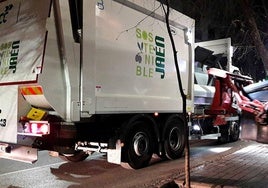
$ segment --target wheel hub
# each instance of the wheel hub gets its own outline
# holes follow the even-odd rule
[[[134,150],[136,154],[136,155],[141,156],[148,152],[148,144],[149,140],[148,139],[144,133],[138,132],[140,133],[138,133],[134,136],[133,141]]]
[[[179,149],[181,144],[180,141],[180,136],[179,129],[176,127],[175,127],[170,131],[169,138],[169,142],[170,146],[173,150],[177,150]]]

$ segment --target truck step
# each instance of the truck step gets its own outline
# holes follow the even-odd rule
[[[37,150],[38,149],[29,147],[17,145],[7,145],[3,151],[3,147],[1,147],[0,156],[0,158],[10,159],[22,162],[31,163],[31,164],[37,161]]]

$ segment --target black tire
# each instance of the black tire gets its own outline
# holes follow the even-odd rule
[[[223,144],[226,143],[230,142],[234,142],[238,140],[240,136],[240,121],[230,121],[225,125],[221,125],[219,126],[221,135],[218,139],[219,143]]]
[[[128,163],[131,168],[135,169],[139,169],[148,166],[149,163],[151,159],[153,152],[154,145],[153,142],[153,136],[152,132],[143,120],[138,120],[134,122],[133,123],[126,132],[126,135],[124,135],[124,146],[122,149],[122,153],[123,161]]]
[[[233,121],[231,122],[230,123],[230,132],[229,139],[230,137],[230,142],[234,142],[238,140],[240,136],[240,125],[239,121]]]
[[[181,157],[183,153],[185,145],[185,138],[186,140],[184,125],[182,120],[177,116],[170,116],[166,122],[164,129],[164,144],[165,156],[169,159],[176,159]]]
[[[229,128],[228,124],[226,125],[220,125],[219,127],[221,135],[222,136],[218,137],[218,141],[221,145],[222,144],[226,143],[230,141],[229,132]]]
[[[82,151],[77,151],[76,153],[72,154],[62,154],[61,158],[64,160],[72,162],[77,162],[84,161],[89,155]]]

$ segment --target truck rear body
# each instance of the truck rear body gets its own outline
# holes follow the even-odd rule
[[[162,5],[157,1],[132,0],[128,1],[117,0],[75,1],[44,0],[41,2],[33,0],[7,0],[0,3],[0,11],[4,11],[3,20],[0,24],[0,31],[2,35],[0,42],[0,125],[1,157],[10,158],[31,162],[37,161],[35,149],[24,147],[29,144],[35,148],[54,151],[72,161],[81,160],[94,151],[108,152],[108,161],[117,163],[126,162],[133,168],[140,168],[147,165],[153,153],[157,153],[160,157],[172,159],[176,159],[182,155],[186,137],[184,124],[182,98],[179,90],[173,52],[165,21],[165,16]],[[186,104],[187,112],[191,113],[196,112],[205,117],[203,109],[199,107],[199,113],[195,110],[197,106],[209,106],[214,94],[214,87],[194,82],[194,30],[195,24],[194,20],[172,9],[169,18],[171,31],[177,50],[176,56],[178,60],[183,90],[187,98]],[[214,133],[219,136],[219,129],[211,124],[208,133]],[[201,99],[205,104],[196,102]]]

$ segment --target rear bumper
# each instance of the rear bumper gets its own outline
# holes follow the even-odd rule
[[[14,160],[28,163],[32,163],[36,162],[38,158],[38,154],[37,149],[25,146],[17,145],[13,145],[4,143],[0,143],[0,149],[1,147],[0,154],[0,158],[2,158]]]

